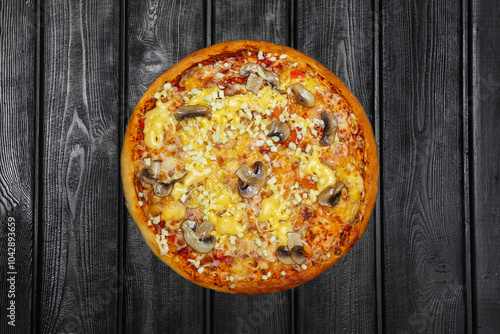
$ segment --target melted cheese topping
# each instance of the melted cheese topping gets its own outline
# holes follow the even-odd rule
[[[181,198],[182,195],[186,193],[189,187],[206,179],[211,172],[212,172],[211,168],[205,168],[198,166],[194,167],[190,167],[186,166],[185,168],[189,171],[185,177],[183,182],[177,182],[174,187],[171,193],[172,197],[177,201]]]
[[[227,234],[233,235],[244,232],[245,229],[241,223],[244,212],[236,205],[239,201],[238,194],[233,192],[225,185],[221,182],[217,175],[214,175],[215,177],[209,179],[205,186],[206,191],[209,193],[209,200],[201,203],[203,210],[215,227],[216,232],[220,235]],[[225,211],[221,216],[217,216],[217,212]]]
[[[230,216],[223,216],[219,217],[212,212],[208,212],[210,220],[214,223],[217,234],[222,235],[227,234],[232,235],[236,235],[245,231],[245,229],[240,223],[241,219],[243,215],[243,210],[237,209],[232,211]]]
[[[278,239],[281,244],[287,244],[288,238],[287,233],[292,231],[292,225],[290,221],[288,221],[290,217],[289,203],[283,200],[281,193],[277,191],[275,191],[272,196],[264,199],[260,202],[261,210],[257,220],[264,222],[268,222],[270,225],[270,229]]]
[[[223,81],[225,77],[238,76],[239,67],[233,68],[221,61],[209,66],[193,67],[178,83],[185,89],[180,93],[168,83],[156,95],[156,107],[144,114],[144,145],[159,154],[155,155],[150,151],[141,158],[151,161],[159,156],[174,163],[164,163],[170,172],[163,182],[176,182],[159,216],[168,224],[156,237],[162,254],[175,253],[175,247],[168,247],[166,236],[177,233],[179,226],[172,227],[171,221],[183,221],[189,207],[199,216],[195,219],[213,222],[215,228],[211,233],[218,241],[216,247],[226,255],[237,257],[230,269],[231,282],[250,278],[254,274],[249,268],[256,260],[238,258],[238,254],[255,254],[259,268],[266,270],[270,264],[279,264],[274,253],[278,245],[287,245],[289,232],[309,233],[308,225],[317,222],[299,216],[299,208],[307,206],[309,211],[317,212],[317,196],[327,187],[341,181],[346,184],[345,196],[339,204],[328,210],[328,217],[317,217],[323,223],[337,217],[346,223],[351,223],[357,215],[364,192],[364,181],[356,160],[348,155],[349,150],[345,144],[343,150],[320,146],[318,131],[324,125],[320,113],[327,108],[335,112],[339,125],[338,132],[348,133],[350,124],[358,131],[355,116],[347,112],[338,95],[328,95],[328,87],[303,68],[299,69],[307,73],[298,79],[290,76],[296,65],[289,62],[280,75],[280,92],[267,85],[262,86],[257,95],[249,92],[225,97]],[[238,192],[239,181],[235,173],[244,164],[251,166],[257,161],[263,162],[268,172],[266,183],[254,199],[243,199]],[[294,142],[281,143],[268,137],[266,127],[277,119],[287,124],[297,137]],[[199,117],[176,121],[173,115],[174,110],[182,104],[210,106],[211,118]],[[299,105],[289,88],[298,81],[319,97],[316,106],[307,109]],[[314,186],[306,188],[294,180],[291,184],[289,174],[293,164],[298,164],[296,177],[307,177]],[[206,271],[198,259],[189,259],[200,275]],[[173,144],[165,145],[166,139],[178,137],[183,147],[178,147]],[[260,277],[267,279],[273,275],[272,271]],[[227,74],[218,73],[223,68],[230,68]],[[160,217],[155,216],[152,222],[157,225]],[[313,262],[307,262],[300,269],[307,268]],[[218,82],[205,88],[210,80]],[[330,229],[339,233],[340,226]],[[158,97],[166,97],[167,102],[162,102]],[[318,231],[316,226],[309,231]],[[303,139],[308,145],[301,145]],[[335,140],[340,144],[338,135]]]
[[[160,149],[163,147],[164,139],[164,131],[170,131],[175,128],[175,124],[172,119],[170,108],[171,103],[169,102],[164,103],[160,100],[158,100],[155,108],[148,112],[145,116],[146,120],[145,121],[144,133],[145,135],[144,139],[145,143],[149,148],[154,149]]]
[[[169,221],[176,219],[182,219],[185,217],[186,213],[186,209],[184,206],[177,202],[174,203],[169,205],[163,208],[161,215],[161,219],[168,222]]]
[[[304,154],[301,157],[300,171],[305,174],[316,177],[319,180],[317,186],[319,192],[323,191],[326,187],[336,184],[337,178],[334,171],[320,161],[319,157],[318,150],[315,149],[312,155],[304,159]]]

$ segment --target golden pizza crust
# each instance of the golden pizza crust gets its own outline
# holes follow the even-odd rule
[[[342,81],[324,66],[311,57],[291,48],[266,42],[248,40],[223,42],[198,51],[185,58],[158,77],[146,91],[136,106],[128,124],[125,136],[121,158],[121,171],[127,207],[133,219],[153,253],[183,277],[199,285],[223,292],[239,294],[254,294],[267,293],[286,290],[297,286],[319,275],[343,257],[365,231],[376,200],[378,185],[379,166],[378,153],[371,125],[361,105],[351,91],[344,85]],[[331,256],[328,261],[316,264],[304,271],[287,274],[286,278],[280,277],[272,277],[267,280],[240,282],[232,290],[225,286],[215,286],[204,280],[202,276],[188,264],[181,266],[172,261],[173,257],[161,256],[155,233],[148,228],[147,219],[141,209],[134,185],[134,176],[133,146],[136,141],[137,131],[139,124],[139,115],[146,108],[146,104],[163,85],[166,81],[171,81],[193,65],[216,55],[229,54],[241,50],[256,52],[263,50],[274,53],[289,55],[302,60],[314,69],[328,81],[332,83],[349,104],[357,119],[365,141],[365,195],[361,207],[362,219],[357,222],[344,237],[340,254]]]

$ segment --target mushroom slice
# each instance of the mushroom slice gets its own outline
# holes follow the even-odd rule
[[[252,168],[245,164],[244,163],[236,172],[236,174],[242,182],[244,184],[251,182],[254,173],[252,169]]]
[[[264,79],[254,73],[251,73],[248,78],[247,81],[246,88],[254,94],[257,95],[261,87],[264,82]]]
[[[303,246],[296,246],[291,249],[290,254],[292,260],[299,265],[305,262],[306,258],[303,252],[304,250]]]
[[[277,255],[278,260],[285,264],[290,264],[288,265],[295,264],[295,263],[292,258],[290,252],[286,246],[283,245],[279,246],[276,252],[276,257]]]
[[[153,185],[153,193],[155,196],[162,197],[167,197],[171,192],[174,187],[175,183],[181,179],[186,175],[182,173],[177,171],[176,171],[173,176],[169,178],[163,182],[156,181]]]
[[[138,172],[136,175],[137,178],[144,182],[149,184],[153,184],[156,182],[155,180],[150,174],[147,167]]]
[[[261,161],[258,161],[253,164],[253,168],[252,168],[245,164],[240,167],[236,172],[236,174],[240,179],[243,184],[237,188],[241,196],[245,198],[250,198],[256,195],[260,189],[264,184],[267,176],[267,172],[265,166]]]
[[[295,83],[297,84],[292,85],[292,90],[298,102],[307,107],[311,107],[315,105],[316,103],[316,99],[314,95],[301,84],[299,83]]]
[[[273,89],[277,89],[278,88],[280,84],[280,80],[278,74],[275,73],[275,72],[268,70],[266,70],[266,74],[267,76],[265,79],[271,86]]]
[[[256,63],[246,63],[240,67],[240,76],[247,77],[251,75],[251,73],[255,73],[263,79],[267,81],[272,88],[275,89],[280,85],[280,80],[278,75],[272,71],[266,69],[260,65]]]
[[[345,186],[344,182],[338,181],[334,186],[330,186],[326,188],[319,194],[318,199],[318,203],[323,206],[329,207],[333,207],[339,203],[341,199],[341,194],[342,190]]]
[[[264,68],[260,65],[256,63],[244,63],[240,68],[240,75],[244,77],[248,77],[252,72],[257,74],[263,78],[265,77],[265,75]]]
[[[162,161],[160,160],[155,160],[151,162],[151,164],[147,170],[151,178],[156,179],[158,179],[160,175],[161,169],[161,165]]]
[[[295,232],[289,232],[288,234],[287,232],[288,239],[288,243],[287,245],[290,250],[296,246],[300,246],[302,245],[301,238],[300,234]]]
[[[288,238],[288,243],[287,247],[290,251],[290,255],[293,261],[298,264],[302,264],[305,260],[306,258],[304,254],[303,253],[304,248],[303,248],[300,234],[296,232],[289,232],[288,234],[287,232]]]
[[[210,236],[211,231],[215,228],[214,224],[209,221],[204,221],[204,222],[198,225],[195,232],[196,232],[196,235],[203,239],[209,238]]]
[[[174,186],[174,182],[173,182],[169,184],[162,182],[155,182],[153,186],[153,192],[155,196],[162,197],[167,197],[170,193],[172,190]]]
[[[208,234],[213,230],[214,226],[211,222],[205,222],[199,225],[195,221],[191,220],[186,220],[182,223],[181,227],[183,231],[184,238],[187,244],[196,251],[203,254],[210,252],[214,248],[216,241],[215,236]]]
[[[323,111],[321,117],[325,124],[324,128],[324,132],[322,137],[320,141],[320,144],[324,146],[328,146],[334,143],[338,125],[336,118],[331,111],[327,110],[328,111]]]
[[[181,121],[187,118],[196,117],[206,117],[210,119],[211,119],[211,110],[208,106],[198,105],[187,105],[180,107],[174,111],[174,116],[177,121]]]
[[[269,137],[273,137],[277,136],[280,140],[282,142],[286,141],[290,135],[290,129],[286,123],[279,121],[275,121],[271,123],[266,128],[268,132],[267,135]]]

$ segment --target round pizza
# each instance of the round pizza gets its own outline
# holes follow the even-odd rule
[[[347,253],[366,229],[375,201],[378,185],[379,160],[372,129],[360,103],[342,82],[326,68],[314,59],[289,47],[258,41],[231,41],[217,44],[189,55],[157,78],[142,96],[129,121],[124,141],[121,163],[125,197],[131,215],[153,253],[180,275],[197,284],[219,291],[241,294],[266,293],[290,289],[315,277],[330,267]]]

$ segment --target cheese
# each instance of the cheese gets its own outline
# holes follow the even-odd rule
[[[354,202],[361,200],[364,189],[364,182],[363,178],[358,170],[356,170],[353,164],[350,163],[345,166],[339,166],[336,171],[339,178],[347,185],[349,198]]]
[[[360,203],[359,202],[355,203],[353,203],[350,201],[342,201],[334,207],[332,213],[334,216],[338,216],[341,220],[347,223],[351,223],[352,221],[356,216],[357,212],[358,212]]]
[[[305,174],[314,176],[318,178],[318,182],[317,187],[319,192],[323,191],[327,186],[331,186],[335,184],[337,180],[337,178],[334,171],[327,166],[322,163],[319,158],[318,150],[314,150],[313,154],[306,160],[304,159],[304,155],[301,155],[301,163],[299,167],[299,171]]]
[[[211,170],[203,167],[198,166],[188,171],[186,176],[182,182],[176,182],[172,190],[171,195],[177,202],[183,194],[186,193],[188,188],[192,185],[201,182],[206,179],[211,172]]]
[[[245,229],[240,223],[244,212],[240,209],[232,209],[232,216],[223,216],[219,217],[215,214],[213,212],[209,212],[209,218],[211,222],[215,225],[215,229],[218,234],[221,235],[227,234],[232,235],[237,235],[244,232]]]
[[[286,104],[287,97],[279,93],[268,86],[264,86],[257,95],[249,93],[226,97],[223,92],[219,87],[215,87],[207,88],[200,90],[194,88],[190,91],[195,95],[190,98],[186,98],[186,105],[209,105],[212,109],[212,117],[210,120],[206,118],[200,117],[183,121],[185,125],[177,133],[181,138],[184,146],[197,141],[203,143],[207,142],[209,138],[208,131],[213,131],[212,139],[213,143],[226,142],[230,136],[223,129],[230,124],[234,127],[241,125],[238,111],[243,110],[246,118],[252,120],[253,116],[252,111],[265,115],[270,114],[270,111],[278,105]],[[158,100],[155,108],[145,114],[145,129],[144,127],[145,143],[150,149],[160,149],[163,147],[164,135],[164,131],[175,131],[176,120],[173,116],[172,103],[170,100],[164,103],[160,100]],[[197,123],[196,129],[189,125],[195,122]],[[261,124],[262,118],[260,115],[257,122]],[[267,119],[262,125],[267,126]]]
[[[210,178],[205,181],[205,187],[211,199],[203,204],[210,220],[215,226],[216,232],[220,235],[228,234],[232,235],[236,235],[244,232],[245,229],[241,223],[240,223],[244,214],[244,211],[236,207],[236,205],[240,199],[238,194],[231,191],[228,186],[224,184],[223,180],[224,176],[222,171],[219,170],[210,176]],[[220,217],[214,213],[225,211],[224,215]]]
[[[288,87],[294,84],[295,83],[299,82],[308,90],[313,93],[317,90],[316,89],[320,84],[318,81],[312,78],[311,78],[307,73],[305,77],[298,79],[292,79],[290,76],[290,71],[295,69],[293,67],[289,67],[280,73],[280,79],[281,87]],[[304,70],[300,70],[305,72],[307,72]]]
[[[183,182],[177,182],[171,194],[175,200],[182,199],[190,186],[201,182],[204,184],[195,188],[198,194],[189,200],[187,204],[191,207],[200,207],[206,216],[215,226],[215,233],[216,237],[227,234],[232,235],[237,235],[244,232],[246,228],[240,223],[245,213],[242,209],[236,206],[240,201],[239,195],[231,190],[224,182],[226,171],[223,169],[217,169],[214,162],[211,167],[203,168],[199,166],[187,166],[188,173]],[[223,215],[219,217],[218,213],[224,211]]]
[[[252,97],[249,93],[244,95],[236,95],[226,98],[225,103],[225,107],[227,112],[231,113],[235,113],[242,108],[242,104],[245,103],[249,103]]]
[[[157,234],[156,236],[156,240],[159,248],[160,254],[160,256],[166,255],[168,253],[169,249],[167,241],[163,238],[162,237],[161,235]]]
[[[229,206],[237,202],[239,200],[235,199],[236,194],[227,189],[220,189],[224,187],[222,183],[216,187],[208,186],[209,191],[213,196],[211,201],[211,205],[210,209],[216,212],[220,211],[227,210]],[[223,180],[215,180],[220,182]]]
[[[186,214],[186,210],[184,206],[180,204],[175,202],[176,203],[171,203],[163,208],[161,215],[161,218],[166,222],[172,221],[174,219],[182,219],[184,218]]]
[[[281,244],[287,244],[288,238],[287,233],[292,231],[291,221],[288,221],[290,217],[289,211],[287,211],[289,204],[288,202],[284,201],[280,193],[275,191],[271,197],[266,198],[262,200],[260,204],[261,208],[258,218],[259,221],[264,222],[268,222],[271,230],[278,239]]]
[[[144,133],[144,141],[147,146],[152,149],[161,149],[163,146],[164,135],[164,131],[169,129],[174,130],[175,126],[173,122],[173,119],[170,115],[169,109],[171,105],[171,101],[164,103],[160,100],[158,100],[155,108],[149,111],[145,114]]]
[[[225,103],[226,104],[225,111],[232,113],[237,111],[243,108],[244,109],[253,110],[261,114],[265,114],[267,109],[272,109],[279,104],[280,104],[288,98],[274,90],[269,86],[265,86],[259,90],[258,95],[253,94],[249,93],[242,95],[236,95],[226,98]]]
[[[362,177],[358,171],[356,171],[351,177],[349,180],[349,196],[353,201],[357,201],[361,199],[364,191],[364,181]]]
[[[219,88],[215,86],[216,87],[208,88],[204,89],[197,94],[186,102],[187,105],[207,105],[208,102],[213,99],[214,93],[218,94]]]

